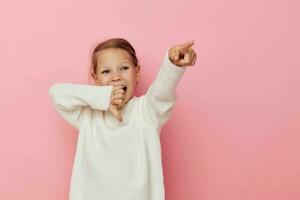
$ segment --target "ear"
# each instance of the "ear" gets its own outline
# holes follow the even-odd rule
[[[92,72],[91,75],[94,81],[96,81],[96,76],[94,72]]]
[[[138,65],[135,67],[136,75],[136,82],[138,82],[140,78],[140,65]]]
[[[98,85],[98,80],[96,75],[93,71],[91,74],[91,75],[96,85]]]

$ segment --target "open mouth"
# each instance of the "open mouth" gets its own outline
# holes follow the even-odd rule
[[[125,93],[127,90],[127,86],[123,86],[123,88],[122,88]]]

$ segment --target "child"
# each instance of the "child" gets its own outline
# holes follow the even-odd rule
[[[172,108],[176,99],[176,87],[187,66],[194,66],[196,59],[196,53],[191,47],[195,41],[188,42],[168,48],[161,67],[156,78],[149,88],[145,95],[137,97],[133,95],[135,87],[140,78],[140,67],[134,49],[127,40],[120,38],[113,38],[99,44],[94,50],[92,56],[92,70],[91,75],[96,85],[84,85],[69,83],[55,83],[49,89],[49,95],[57,112],[68,122],[79,131],[77,146],[71,179],[69,199],[74,200],[164,200],[165,195],[163,174],[161,158],[160,133],[162,127],[170,117]]]

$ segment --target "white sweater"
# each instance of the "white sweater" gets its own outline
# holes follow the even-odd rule
[[[69,200],[165,200],[164,182],[161,157],[160,134],[161,128],[167,121],[170,117],[172,108],[176,100],[176,86],[187,67],[179,67],[171,63],[168,57],[168,50],[167,50],[155,81],[151,84],[146,94],[139,97],[135,96],[123,107],[120,109],[123,117],[123,122],[119,122],[108,110],[112,90],[112,86],[97,86],[68,83],[57,83],[52,85],[49,89],[49,96],[56,110],[62,117],[79,131],[77,146],[72,173],[69,195]]]

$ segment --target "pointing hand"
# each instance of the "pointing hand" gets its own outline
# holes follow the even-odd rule
[[[194,50],[191,46],[194,44],[194,41],[192,40],[182,44],[176,45],[170,48],[168,54],[169,52],[169,60],[174,64],[178,66],[193,66],[195,63],[197,56]]]

